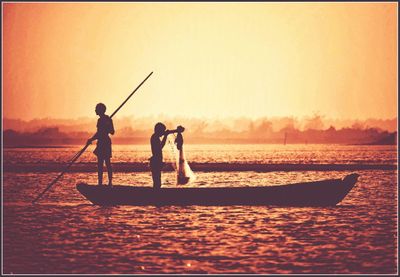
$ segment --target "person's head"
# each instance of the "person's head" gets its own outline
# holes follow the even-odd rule
[[[177,132],[180,133],[184,132],[185,128],[183,126],[179,125],[177,128]]]
[[[102,103],[98,103],[96,106],[95,111],[97,115],[104,115],[106,110],[106,106]]]
[[[164,134],[166,130],[166,126],[163,123],[159,122],[156,124],[155,125],[154,130],[155,134],[157,134],[159,136],[165,135]]]

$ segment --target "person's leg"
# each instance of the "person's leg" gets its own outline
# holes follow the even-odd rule
[[[98,157],[98,185],[102,185],[103,173],[103,163],[104,159],[100,157]]]
[[[153,168],[151,172],[152,172],[153,185],[154,186],[152,187],[157,189],[161,187],[161,170],[157,168]]]
[[[111,165],[110,158],[106,159],[105,158],[106,167],[107,165],[108,178],[109,182],[108,183],[109,186],[112,186],[112,169]]]
[[[161,169],[159,169],[158,171],[157,169],[156,176],[156,182],[157,188],[161,188]]]
[[[156,174],[154,169],[152,167],[151,169],[151,173],[153,184],[153,188],[157,187],[156,186]]]

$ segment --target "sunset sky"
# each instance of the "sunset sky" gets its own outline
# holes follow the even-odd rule
[[[397,116],[397,3],[159,3],[3,3],[3,117],[29,120],[35,118],[62,118],[95,117],[94,108],[97,102],[106,103],[109,115],[152,70],[153,75],[119,113],[118,116],[142,116],[162,114],[169,116],[206,117],[246,116],[252,118],[264,116],[307,116],[317,112],[332,118],[362,119],[371,118],[392,118]]]

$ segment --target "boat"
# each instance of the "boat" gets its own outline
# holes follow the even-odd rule
[[[251,205],[258,206],[262,205],[283,206],[334,206],[343,200],[350,191],[355,185],[359,176],[358,174],[354,173],[346,176],[342,179],[332,179],[283,185],[250,187],[185,187],[173,188],[169,187],[165,188],[155,189],[151,187],[140,187],[120,185],[107,186],[92,185],[85,183],[79,183],[75,186],[79,192],[91,202],[96,205],[106,206],[115,205],[128,205],[141,206],[152,205],[156,206],[171,205],[183,206],[192,205],[220,206],[229,205]]]

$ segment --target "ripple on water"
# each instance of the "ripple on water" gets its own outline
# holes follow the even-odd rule
[[[326,208],[298,208],[235,206],[215,207],[190,206],[186,207],[134,207],[130,206],[100,207],[92,205],[76,191],[75,184],[83,180],[90,183],[97,183],[96,173],[68,173],[45,196],[36,206],[29,202],[54,179],[57,174],[25,173],[3,173],[4,273],[93,273],[97,274],[108,273],[260,273],[268,274],[301,273],[397,273],[397,171],[358,171],[361,176],[356,186],[338,206]],[[350,172],[300,172],[250,172],[198,172],[196,181],[189,186],[265,186],[342,177]],[[114,183],[147,186],[152,182],[148,172],[115,174]],[[162,175],[167,187],[175,187],[175,174],[170,172]],[[312,155],[305,149],[298,149],[297,154],[302,155]],[[261,157],[266,153],[254,152]]]

